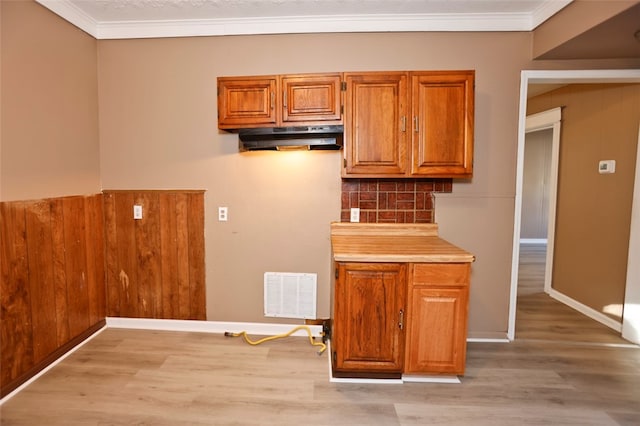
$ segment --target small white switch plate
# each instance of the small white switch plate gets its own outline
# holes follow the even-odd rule
[[[360,220],[360,209],[358,208],[351,208],[350,211],[350,222],[359,222]]]
[[[143,217],[143,212],[142,205],[134,205],[133,208],[133,218],[137,220],[142,219]]]
[[[218,210],[218,221],[227,221],[228,219],[228,208],[226,207],[219,207]]]
[[[616,160],[603,160],[598,163],[600,164],[599,165],[598,170],[600,174],[610,174],[615,173]]]

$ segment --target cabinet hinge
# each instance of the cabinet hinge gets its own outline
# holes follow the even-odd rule
[[[341,89],[342,91],[346,91],[347,89],[347,85],[346,81],[342,81],[344,82],[341,82]]]
[[[335,350],[333,353],[333,362],[335,363],[337,360],[337,353]]]
[[[346,158],[343,158],[343,167],[346,168],[347,166],[347,162]]]
[[[343,115],[344,113],[344,105],[341,105],[340,108],[340,114]]]
[[[339,270],[337,267],[335,270],[335,278],[338,279],[339,275]]]

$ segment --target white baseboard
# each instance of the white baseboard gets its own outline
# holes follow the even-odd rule
[[[235,333],[244,331],[248,334],[257,335],[276,335],[286,333],[303,324],[250,323],[188,320],[146,319],[132,318],[106,317],[107,328],[117,328],[191,332],[216,333],[222,334],[226,332],[231,332]],[[322,325],[309,325],[313,337],[321,337],[323,330]],[[304,330],[298,330],[291,336],[309,336]]]
[[[402,381],[408,383],[433,383],[456,384],[460,384],[461,382],[458,376],[439,376],[433,375],[429,376],[415,375],[402,375]]]
[[[468,332],[467,342],[482,343],[509,343],[510,341],[506,332]]]
[[[328,364],[329,382],[334,383],[367,384],[400,384],[412,382],[417,383],[446,383],[450,384],[457,383],[461,383],[460,379],[456,376],[438,376],[406,375],[402,375],[401,378],[393,379],[358,378],[343,378],[333,377],[331,357],[331,341],[327,340],[327,352],[330,356],[327,356]]]
[[[551,289],[548,294],[551,297],[572,308],[594,320],[618,332],[622,332],[622,323],[618,322],[598,311],[571,298],[556,290]]]
[[[519,240],[520,244],[547,244],[548,240],[545,238],[522,238]]]

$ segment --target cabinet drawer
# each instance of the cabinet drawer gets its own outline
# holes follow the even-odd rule
[[[419,263],[412,265],[411,282],[412,285],[423,285],[454,286],[460,286],[469,285],[470,263],[448,263],[444,264],[434,263]]]

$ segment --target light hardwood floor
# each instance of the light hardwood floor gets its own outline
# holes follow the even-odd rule
[[[534,244],[521,244],[520,251],[518,294],[516,309],[516,339],[528,339],[599,344],[629,344],[621,338],[620,333],[613,330],[567,306],[544,293],[544,280],[546,245]]]
[[[319,356],[306,338],[288,338],[250,347],[241,339],[212,334],[107,329],[0,407],[1,425],[388,425],[625,425],[640,425],[640,349],[550,338],[518,338],[510,343],[469,343],[467,369],[461,384],[350,384],[329,382],[327,353]],[[520,319],[521,332],[527,332],[527,316]]]

